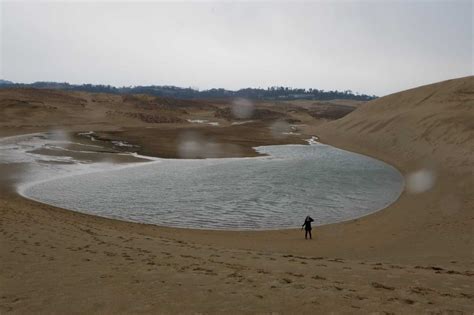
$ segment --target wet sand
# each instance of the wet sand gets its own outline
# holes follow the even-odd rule
[[[372,312],[419,313],[471,313],[474,309],[473,208],[472,145],[472,128],[458,129],[452,133],[461,140],[471,138],[461,145],[454,145],[446,152],[444,143],[453,141],[452,137],[425,143],[423,123],[430,114],[439,124],[434,126],[436,131],[446,123],[443,118],[459,117],[459,122],[472,116],[472,109],[461,105],[465,98],[472,103],[470,91],[474,86],[472,77],[442,83],[390,98],[385,104],[381,98],[376,109],[369,103],[341,120],[305,129],[306,134],[316,133],[323,142],[378,158],[396,166],[404,175],[420,168],[420,160],[425,160],[427,149],[436,167],[436,181],[431,189],[420,194],[403,193],[397,202],[377,213],[356,220],[315,228],[313,241],[306,241],[300,229],[256,232],[236,232],[177,229],[122,222],[73,212],[34,202],[18,196],[11,188],[12,177],[19,171],[1,164],[0,223],[1,242],[0,311],[5,312],[30,313],[34,312],[53,313],[206,313],[229,312],[235,313],[306,312],[368,313]],[[434,91],[441,91],[438,96],[426,101],[431,111],[419,112],[408,117],[422,121],[412,133],[421,137],[404,137],[402,131],[411,121],[402,117],[382,127],[357,125],[358,111],[370,111],[375,116],[365,120],[367,124],[380,119],[382,114],[404,110],[395,107],[396,102],[412,106]],[[445,103],[452,104],[462,112],[444,109]]]

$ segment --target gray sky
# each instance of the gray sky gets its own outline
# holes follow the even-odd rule
[[[378,2],[374,1],[300,2],[180,2],[176,3],[156,2],[28,2],[1,2],[1,51],[0,78],[18,82],[51,81],[121,85],[171,85],[200,88],[221,87],[231,89],[280,85],[295,87],[344,90],[349,89],[363,93],[382,95],[429,83],[473,74],[473,1],[420,1]]]

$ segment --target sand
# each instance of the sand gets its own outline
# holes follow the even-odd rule
[[[424,167],[437,175],[434,186],[426,192],[415,194],[405,190],[397,202],[377,213],[356,220],[315,228],[313,241],[306,241],[300,229],[256,232],[236,232],[177,229],[116,221],[73,212],[34,202],[18,196],[12,188],[12,175],[19,171],[9,166],[1,165],[0,222],[0,311],[23,313],[258,313],[334,312],[339,313],[470,313],[474,312],[473,194],[474,133],[473,123],[474,77],[469,77],[439,83],[391,95],[359,106],[357,110],[342,119],[326,123],[308,121],[301,131],[304,135],[317,134],[323,142],[381,159],[395,166],[405,175]],[[0,135],[29,132],[34,129],[43,130],[51,126],[33,126],[25,121],[0,127]],[[78,120],[66,128],[81,130],[94,126]],[[101,130],[124,130],[111,123]],[[266,129],[265,125],[254,128]]]

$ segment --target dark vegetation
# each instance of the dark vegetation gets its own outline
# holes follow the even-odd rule
[[[327,91],[316,89],[302,89],[286,87],[270,87],[266,89],[258,88],[247,88],[234,91],[219,88],[215,88],[202,91],[190,88],[184,88],[172,86],[144,86],[122,87],[116,87],[108,85],[96,85],[90,84],[76,85],[67,83],[47,82],[37,82],[29,84],[19,83],[4,80],[0,80],[0,88],[27,88],[50,89],[56,89],[74,91],[80,91],[96,93],[129,94],[145,94],[154,96],[167,97],[181,99],[219,99],[234,98],[238,97],[257,100],[288,100],[297,99],[320,100],[347,99],[363,101],[368,101],[377,97],[355,93],[350,90],[340,91]]]

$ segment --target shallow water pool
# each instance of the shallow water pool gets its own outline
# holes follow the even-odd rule
[[[293,228],[301,226],[306,215],[311,215],[317,225],[333,223],[363,216],[385,207],[397,199],[403,188],[403,177],[395,168],[372,158],[320,144],[303,145],[265,146],[256,149],[269,156],[254,158],[187,160],[162,159],[133,166],[54,179],[23,187],[22,193],[29,198],[64,208],[101,216],[131,221],[177,227],[236,230]]]

